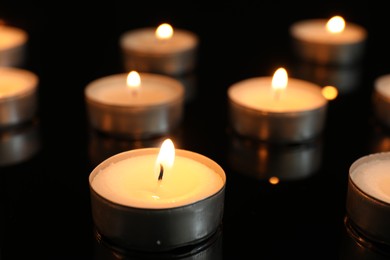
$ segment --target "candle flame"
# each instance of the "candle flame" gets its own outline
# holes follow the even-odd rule
[[[170,39],[173,35],[173,29],[171,25],[167,23],[162,23],[164,24],[159,25],[156,30],[155,34],[157,38],[157,39],[161,40],[165,40]]]
[[[173,166],[174,161],[175,157],[175,150],[174,145],[171,139],[166,139],[162,144],[158,155],[156,161],[156,176],[159,176],[161,167],[162,167],[164,171],[165,171]]]
[[[272,81],[272,88],[274,91],[275,95],[275,99],[279,99],[279,98],[281,94],[287,86],[288,80],[288,76],[287,72],[284,68],[281,68],[277,69],[273,76]]]
[[[138,93],[141,83],[141,79],[139,73],[135,71],[132,71],[128,74],[127,79],[127,86],[135,92],[132,93]]]
[[[322,88],[322,95],[328,100],[334,100],[338,95],[338,91],[336,87],[332,86],[326,86]]]
[[[327,30],[332,33],[339,33],[343,31],[345,27],[345,20],[340,16],[335,16],[330,19],[329,20],[326,25]]]

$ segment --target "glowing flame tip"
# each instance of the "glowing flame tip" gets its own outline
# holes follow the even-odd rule
[[[332,33],[339,33],[343,31],[345,27],[345,20],[340,16],[334,16],[327,22],[326,26],[327,30]]]
[[[172,37],[173,33],[173,29],[171,25],[167,23],[162,23],[164,24],[159,25],[156,30],[155,34],[157,38],[161,40],[170,39]]]

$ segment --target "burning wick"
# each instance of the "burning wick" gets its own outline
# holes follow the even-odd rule
[[[161,181],[163,177],[164,169],[162,164],[160,164],[160,173],[159,171],[158,181]]]

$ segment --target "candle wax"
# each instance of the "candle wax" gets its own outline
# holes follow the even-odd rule
[[[166,54],[185,51],[194,48],[197,44],[197,37],[191,33],[191,32],[179,29],[174,29],[173,36],[169,39],[158,39],[155,35],[155,28],[143,28],[139,29],[125,33],[121,39],[121,43],[123,47],[141,52],[147,53]]]
[[[92,182],[93,189],[99,194],[109,200],[119,204],[129,206],[141,208],[167,208],[180,206],[196,202],[212,195],[219,191],[223,185],[223,181],[220,175],[207,166],[189,158],[176,155],[173,167],[170,169],[164,169],[163,179],[158,182],[158,175],[156,175],[155,166],[157,155],[151,154],[146,155],[135,156],[110,165],[106,168],[101,170],[95,177]]]
[[[0,25],[0,51],[19,46],[25,43],[27,39],[27,35],[23,30],[16,28],[8,26]]]
[[[361,26],[351,23],[346,22],[345,27],[343,31],[339,33],[333,33],[329,32],[326,28],[326,23],[329,21],[325,19],[314,19],[312,20],[301,21],[294,24],[291,28],[291,33],[297,38],[308,41],[313,42],[321,43],[338,44],[347,44],[354,43],[362,41],[366,38],[366,32]]]
[[[228,93],[230,98],[235,102],[243,106],[258,110],[272,112],[288,112],[310,110],[318,108],[327,103],[326,99],[322,96],[320,87],[318,86],[302,80],[290,78],[286,89],[279,93],[277,98],[275,91],[272,88],[272,77],[260,77],[245,80],[235,84],[230,87]]]
[[[163,80],[157,77],[149,76],[145,74],[141,74],[141,84],[138,90],[136,91],[127,86],[126,77],[127,79],[127,74],[116,75],[110,76],[96,80],[89,85],[94,87],[89,87],[86,92],[88,96],[97,101],[106,104],[113,105],[128,106],[151,105],[157,105],[166,103],[178,99],[180,96],[180,92],[176,87],[172,86],[170,81]]]
[[[390,204],[390,160],[382,160],[378,159],[367,162],[360,165],[350,174],[351,178],[356,185],[358,187],[364,192],[369,195]]]
[[[0,69],[0,98],[6,98],[11,97],[25,93],[32,90],[35,86],[37,80],[35,76],[28,72],[18,69],[4,67]]]

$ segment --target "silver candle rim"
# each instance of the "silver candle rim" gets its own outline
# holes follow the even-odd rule
[[[289,144],[306,142],[320,136],[325,126],[328,104],[327,102],[322,106],[316,109],[293,112],[275,113],[267,111],[262,111],[249,108],[236,103],[230,100],[229,105],[229,121],[231,126],[238,135],[275,143],[291,143]]]

